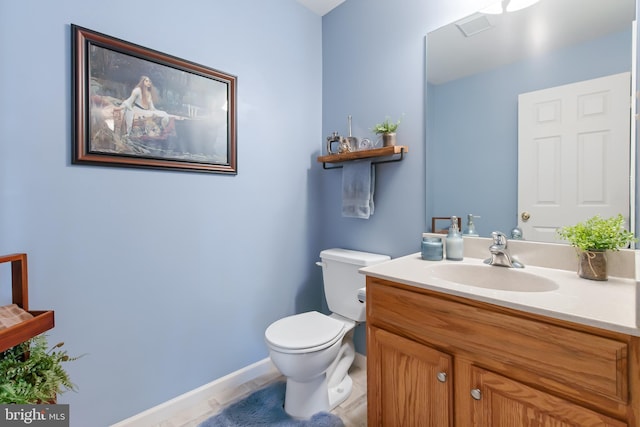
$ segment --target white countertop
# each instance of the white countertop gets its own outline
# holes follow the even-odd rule
[[[580,278],[575,271],[526,265],[522,271],[551,279],[559,285],[557,290],[538,292],[520,292],[490,289],[464,285],[431,277],[427,270],[437,264],[476,264],[485,266],[489,269],[500,268],[486,265],[481,258],[465,257],[463,261],[426,261],[421,259],[421,253],[416,253],[371,266],[362,268],[360,272],[369,276],[385,279],[408,285],[485,302],[501,306],[636,336],[640,336],[639,308],[640,300],[638,285],[634,279],[609,276],[609,281],[594,281]]]

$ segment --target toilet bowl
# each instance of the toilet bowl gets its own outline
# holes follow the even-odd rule
[[[351,394],[352,382],[347,373],[355,357],[353,342],[353,331],[355,323],[335,315],[327,316],[316,311],[312,311],[280,319],[269,326],[265,334],[271,360],[276,367],[287,379],[285,399],[285,411],[294,418],[308,418],[317,412],[330,410],[344,401]]]
[[[365,321],[365,309],[364,302],[358,300],[358,290],[365,286],[365,276],[358,273],[359,268],[388,260],[388,256],[343,249],[329,249],[321,252],[323,276],[325,294],[331,314],[327,315],[314,311],[289,316],[274,322],[265,330],[265,338],[271,360],[276,367],[287,379],[285,398],[285,411],[291,416],[298,419],[309,418],[320,411],[329,411],[344,401],[350,395],[352,388],[352,381],[348,373],[355,357],[353,338],[354,329],[357,324]]]

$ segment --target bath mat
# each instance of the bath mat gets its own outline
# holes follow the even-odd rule
[[[327,412],[320,412],[307,420],[296,420],[290,417],[284,410],[285,382],[280,381],[270,385],[227,407],[220,413],[204,421],[197,427],[239,427],[262,426],[287,427],[344,427],[344,424],[340,418]]]

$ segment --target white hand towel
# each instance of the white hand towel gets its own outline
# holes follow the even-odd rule
[[[343,201],[342,212],[342,216],[367,219],[374,213],[374,204],[373,200],[375,184],[375,170],[371,164],[371,160],[358,160],[344,163],[343,167],[342,186],[342,195]]]

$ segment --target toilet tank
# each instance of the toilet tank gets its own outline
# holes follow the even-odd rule
[[[358,272],[360,268],[380,263],[389,260],[390,256],[345,249],[335,248],[321,251],[320,255],[323,274],[324,290],[329,310],[344,317],[362,323],[366,318],[365,304],[359,301],[357,295],[358,289],[365,287],[366,283],[365,275]]]

